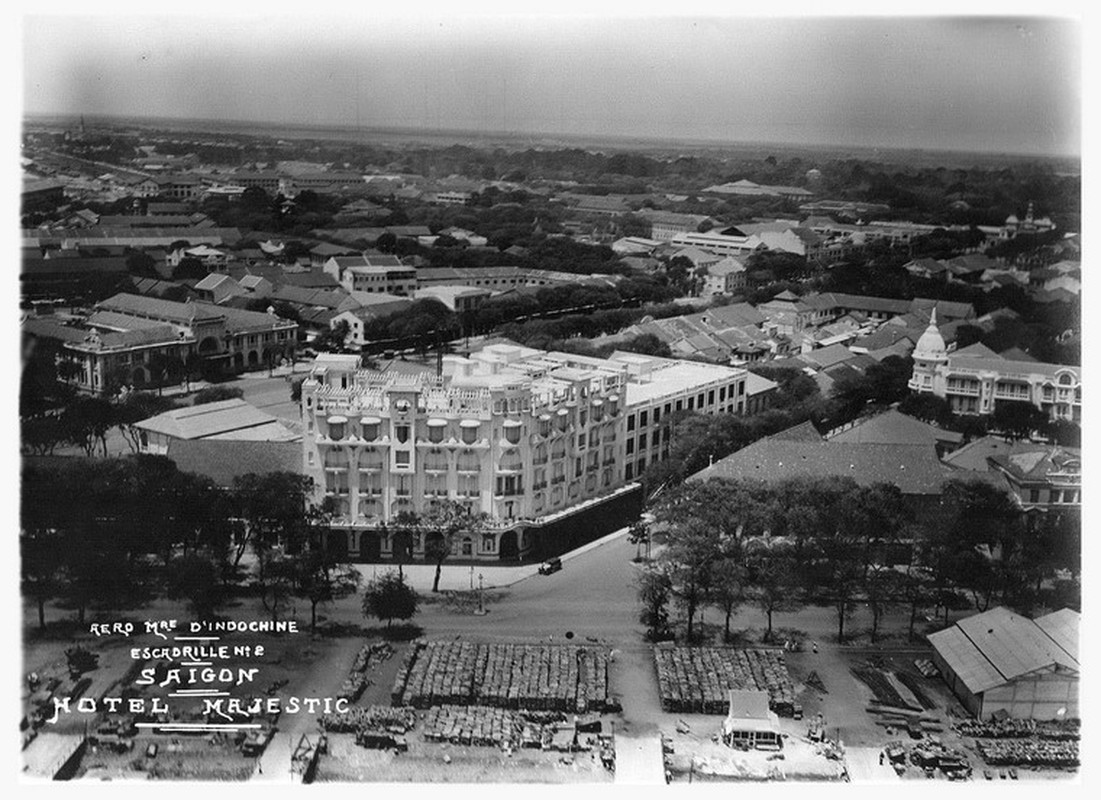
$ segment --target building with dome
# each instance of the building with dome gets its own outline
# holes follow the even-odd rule
[[[553,555],[620,527],[640,503],[639,479],[648,465],[669,457],[674,419],[681,410],[705,413],[746,413],[746,370],[618,352],[606,359],[537,350],[512,344],[492,344],[467,356],[443,356],[439,368],[362,370],[358,356],[319,354],[302,387],[304,472],[314,480],[317,501],[331,497],[336,507],[329,541],[353,560],[377,561],[395,558],[394,530],[387,528],[403,511],[421,515],[441,500],[457,502],[489,518],[486,528],[454,542],[455,557],[491,560]],[[415,534],[410,556],[423,557],[430,532]]]
[[[1030,201],[1025,217],[1021,219],[1014,214],[1007,217],[1005,225],[1002,230],[1002,239],[1012,239],[1020,235],[1033,235],[1046,233],[1055,229],[1055,225],[1050,218],[1046,217],[1035,218],[1033,205]]]
[[[979,343],[950,353],[937,326],[935,309],[929,325],[918,341],[912,355],[914,362],[912,376],[908,385],[911,391],[932,394],[947,400],[954,414],[992,414],[999,401],[1027,401],[1047,413],[1051,419],[1081,422],[1081,369],[1076,366],[1049,364],[1032,361],[1015,361],[999,356]]]

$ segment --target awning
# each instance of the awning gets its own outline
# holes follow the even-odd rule
[[[522,427],[522,422],[514,420],[507,420],[502,424],[507,428],[515,428]]]
[[[380,425],[382,421],[379,417],[368,416],[364,417],[360,420],[361,425],[367,426],[376,425]]]
[[[339,415],[334,415],[327,418],[327,422],[331,425],[336,424],[344,424],[348,422],[347,417]]]
[[[460,427],[465,428],[476,428],[480,426],[481,422],[477,420],[462,420],[460,423]]]
[[[567,409],[559,409],[557,413],[560,418],[568,416],[571,412]]]
[[[441,419],[436,418],[427,420],[428,427],[433,428],[439,428],[446,427],[448,423],[447,419]]]

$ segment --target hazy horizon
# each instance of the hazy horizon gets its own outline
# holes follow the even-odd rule
[[[1074,21],[1031,18],[698,18],[519,18],[368,19],[80,17],[27,17],[24,22],[24,114],[135,117],[283,126],[418,130],[426,135],[450,133],[585,138],[905,149],[1081,157],[1080,32]]]

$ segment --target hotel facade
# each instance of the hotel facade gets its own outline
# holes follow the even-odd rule
[[[637,504],[640,477],[647,465],[668,456],[676,410],[745,413],[746,370],[621,353],[598,359],[498,343],[465,357],[445,356],[439,371],[401,374],[360,369],[358,356],[319,355],[302,388],[304,470],[314,480],[316,502],[331,496],[336,508],[331,541],[354,560],[390,560],[397,554],[393,523],[403,511],[421,515],[439,501],[452,500],[486,516],[487,524],[453,542],[453,555],[466,559],[509,560],[560,550],[558,530],[589,526],[592,516],[631,495]],[[416,533],[409,556],[423,558],[430,533]]]

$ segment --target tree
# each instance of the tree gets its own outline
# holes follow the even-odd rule
[[[199,620],[212,619],[218,607],[225,601],[225,587],[221,579],[220,565],[215,560],[197,553],[191,553],[175,559],[169,563],[167,573],[167,593],[170,598],[179,598],[187,601],[192,614]]]
[[[232,490],[236,515],[244,524],[244,531],[237,543],[233,564],[236,569],[249,545],[261,557],[277,545],[282,545],[291,553],[300,549],[304,541],[308,526],[306,502],[313,481],[307,476],[291,472],[271,472],[262,474],[251,473],[234,478]],[[261,558],[261,571],[267,563]]]
[[[105,458],[107,454],[106,435],[116,423],[114,408],[109,402],[101,398],[85,396],[79,396],[61,414],[61,423],[66,433],[66,440],[81,448],[89,458],[93,455],[98,443]]]
[[[749,596],[752,602],[766,615],[767,625],[765,641],[772,641],[773,614],[797,611],[802,606],[800,585],[793,547],[789,543],[761,538],[754,541],[748,549],[748,572]]]
[[[199,391],[195,394],[191,404],[195,406],[232,399],[238,399],[243,398],[244,393],[242,388],[237,386],[210,386]]]
[[[272,622],[277,622],[279,618],[290,606],[292,597],[295,593],[299,576],[298,566],[296,559],[286,556],[278,548],[260,552],[257,583],[259,584],[261,604],[270,613]]]
[[[123,435],[132,453],[139,453],[141,431],[137,427],[137,423],[177,407],[177,403],[172,400],[145,392],[131,392],[115,405],[114,414],[115,425]]]
[[[172,279],[177,281],[190,279],[195,280],[201,280],[209,274],[209,271],[204,263],[196,258],[188,256],[180,259],[179,263],[175,266],[172,272]]]
[[[744,600],[746,596],[745,570],[736,552],[728,550],[722,557],[713,562],[710,566],[711,573],[709,599],[724,612],[724,642],[730,642],[730,624],[733,613]]]
[[[296,592],[310,603],[311,612],[310,627],[311,634],[316,631],[318,605],[330,603],[354,594],[359,587],[362,575],[351,564],[336,564],[323,548],[309,550],[297,563],[298,570]]]
[[[954,416],[949,402],[945,399],[929,393],[912,393],[902,400],[897,408],[899,412],[923,421],[933,423],[945,427],[951,426],[954,421]]]
[[[58,594],[61,588],[59,573],[63,563],[62,555],[59,549],[60,539],[56,532],[47,530],[28,531],[24,530],[20,543],[21,591],[24,596],[34,598],[37,608],[39,629],[45,629],[45,603]]]
[[[1029,439],[1035,431],[1045,428],[1048,423],[1048,416],[1040,409],[1025,401],[1003,401],[997,401],[992,417],[993,426],[1007,436],[1014,440]]]
[[[403,577],[390,570],[368,582],[364,592],[362,607],[364,616],[373,617],[385,622],[389,630],[393,619],[410,620],[417,612],[419,599],[415,590],[408,586]]]
[[[642,561],[641,550],[642,545],[645,544],[646,548],[646,559],[649,560],[650,556],[650,547],[651,541],[649,527],[644,521],[638,520],[629,527],[628,535],[628,539],[630,543],[636,544],[636,561]]]
[[[467,534],[475,537],[485,529],[488,519],[486,514],[473,512],[465,505],[457,501],[445,500],[434,504],[421,518],[420,522],[426,534],[425,547],[426,557],[435,563],[435,571],[432,592],[438,592],[443,563],[452,552],[460,535]]]
[[[397,244],[397,239],[396,235],[388,231],[379,235],[375,243],[375,248],[380,252],[386,254],[391,254],[395,251]]]
[[[879,626],[884,613],[902,598],[902,586],[905,576],[889,565],[874,562],[867,570],[864,579],[864,595],[872,614],[871,643],[876,644]]]
[[[660,641],[667,638],[669,626],[668,604],[671,596],[671,587],[668,577],[663,571],[655,569],[646,569],[640,572],[637,582],[639,600],[642,606],[639,620],[647,629],[647,638],[651,641]]]

